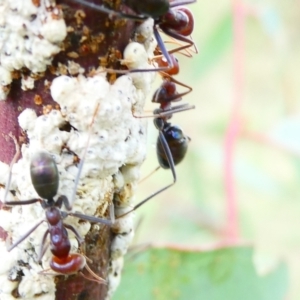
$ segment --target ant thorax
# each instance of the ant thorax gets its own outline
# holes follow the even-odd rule
[[[64,75],[56,77],[51,84],[50,90],[53,100],[59,104],[59,108],[53,108],[44,115],[39,116],[32,110],[26,109],[19,115],[19,125],[26,133],[29,143],[21,147],[22,157],[12,166],[12,176],[6,201],[14,201],[38,198],[30,177],[30,160],[35,152],[42,150],[51,154],[57,166],[59,175],[59,187],[55,200],[62,195],[66,196],[71,202],[74,211],[88,215],[109,218],[108,208],[115,196],[115,214],[120,215],[131,209],[135,191],[139,177],[139,168],[146,156],[146,119],[135,118],[132,112],[142,113],[143,106],[155,73],[138,73],[140,85],[135,84],[134,78],[137,74],[122,75],[111,85],[106,79],[106,73],[101,70],[97,70],[90,76],[79,75],[74,77]],[[44,233],[48,229],[45,221],[10,252],[7,252],[6,241],[0,240],[0,247],[2,271],[0,275],[0,281],[5,288],[0,289],[0,299],[6,295],[11,295],[13,290],[18,288],[18,294],[27,299],[39,299],[39,294],[54,299],[55,287],[53,272],[49,267],[51,252],[47,249],[40,263],[37,261]],[[0,225],[8,234],[7,242],[13,243],[26,233],[38,220],[45,219],[45,212],[39,202],[34,204],[12,206],[8,209],[0,210]],[[113,225],[112,230],[116,236],[112,244],[112,254],[108,275],[109,295],[113,293],[118,284],[123,263],[123,256],[126,252],[133,236],[133,214],[128,214]],[[68,216],[65,223],[73,226],[83,238],[91,228],[91,223]],[[1,163],[0,182],[4,188],[7,183],[9,166]],[[69,232],[71,251],[78,252],[79,245],[73,233]],[[151,56],[146,50],[142,54],[146,60],[140,61],[136,67],[146,67]],[[73,199],[76,178],[80,160],[84,160],[78,185]],[[1,188],[1,201],[4,200],[5,189]],[[0,68],[0,74],[4,71]]]

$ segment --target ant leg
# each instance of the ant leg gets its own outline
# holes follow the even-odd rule
[[[47,229],[43,236],[42,243],[41,241],[41,246],[38,258],[38,262],[40,262],[47,249],[49,245],[50,244],[46,245],[46,239],[49,233],[49,230]]]
[[[89,126],[88,138],[86,144],[86,146],[82,155],[81,158],[78,169],[78,172],[74,183],[74,187],[70,203],[68,205],[69,209],[67,210],[71,210],[71,209],[75,200],[77,188],[79,183],[80,176],[83,168],[85,158],[89,144],[92,132],[92,126],[94,122],[97,112],[98,114],[99,107],[99,103],[97,103],[96,107],[93,114],[92,120]],[[66,205],[66,201],[64,204]]]
[[[66,212],[62,215],[65,217],[69,215],[72,216],[85,220],[95,223],[102,223],[110,226],[114,224],[115,222],[114,204],[112,202],[109,206],[109,208],[110,220],[105,219],[87,215],[75,212]],[[62,200],[64,200],[68,203],[69,203],[67,198],[65,196],[61,196],[58,200],[60,200],[60,198],[65,198]],[[67,208],[66,204],[65,205]]]
[[[37,273],[40,274],[44,275],[48,275],[55,276],[62,275],[64,274],[60,274],[51,272],[48,271],[51,271],[51,268],[47,268],[49,269],[45,269]]]
[[[94,281],[98,283],[107,284],[107,281],[102,278],[92,271],[92,269],[88,266],[87,262],[85,266],[85,267],[88,272],[89,273],[96,279],[94,280],[84,276],[83,272],[82,275],[82,277],[83,275],[86,279]]]
[[[194,41],[188,38],[183,35],[177,33],[172,30],[166,29],[164,29],[163,32],[167,35],[168,35],[177,40],[179,40],[188,44],[189,45],[187,45],[180,47],[179,46],[179,50],[184,50],[182,49],[188,48],[194,46]]]
[[[37,202],[41,202],[41,199],[37,198],[33,198],[35,199],[31,199],[22,201],[23,200],[19,201],[7,201],[3,204],[10,206],[19,205],[25,205],[32,204]]]
[[[167,74],[163,74],[164,77],[168,77],[170,81],[175,83],[179,85],[188,89],[189,91],[188,93],[192,91],[193,90],[192,87],[189,86],[179,81],[172,77]]]
[[[188,103],[184,103],[186,104],[183,104],[171,107],[172,108],[163,110],[157,109],[154,112],[154,116],[152,117],[161,118],[171,116],[172,114],[189,110],[193,109],[196,107],[193,105],[189,105]]]
[[[172,186],[176,183],[177,179],[173,157],[170,149],[163,133],[161,129],[159,129],[159,138],[164,152],[167,158],[173,177],[173,182],[170,184],[153,193],[145,199],[133,207],[133,209],[117,217],[118,218],[124,217],[126,215],[134,211],[141,206],[157,195],[166,190]]]
[[[166,71],[172,69],[174,66],[173,62],[167,49],[156,27],[154,27],[153,30],[154,35],[157,41],[157,43],[163,55],[166,59],[168,63],[168,66],[163,68],[159,68],[157,69],[159,72],[159,69],[163,69]]]
[[[190,49],[189,48],[190,46],[183,45],[183,44],[179,42],[175,39],[171,37],[169,37],[173,40],[168,40],[163,42],[166,44],[169,44],[178,45],[178,47],[171,50],[168,50],[169,54],[178,53],[186,57],[191,58],[193,56],[191,52],[192,52],[196,54],[199,52],[193,51]],[[158,55],[154,57],[159,57],[162,55]],[[184,47],[184,49],[180,49],[180,47]],[[190,35],[190,39],[192,39],[191,37]],[[183,50],[185,51],[182,51]]]
[[[90,216],[83,214],[75,212],[69,212],[65,214],[67,215],[79,218],[80,219],[88,221],[92,223],[101,223],[109,226],[113,225],[113,222],[109,220],[92,216]]]
[[[159,166],[157,167],[152,171],[145,177],[138,182],[138,184],[140,184],[146,180],[151,176],[162,167]]]
[[[145,242],[147,243],[143,243],[135,245],[129,247],[128,252],[126,256],[129,262],[130,261],[136,258],[142,253],[152,248],[153,248],[153,246],[152,244],[148,242],[149,243]]]
[[[196,45],[193,40],[192,36],[190,34],[190,39],[193,43],[194,51],[195,54],[198,54],[198,49]]]
[[[80,236],[80,235],[76,229],[71,225],[67,224],[64,223],[64,226],[74,233],[75,236],[80,246],[86,241]]]
[[[198,1],[196,0],[172,0],[174,1],[170,2],[170,8],[173,8],[177,6],[182,6],[195,3]]]
[[[155,118],[166,117],[171,115],[174,113],[176,113],[193,109],[195,109],[195,106],[193,105],[189,105],[188,103],[184,103],[186,104],[183,104],[171,107],[172,108],[162,110],[158,109],[154,110],[154,114],[150,115],[142,115],[138,116],[134,115],[135,118],[151,118],[151,117]]]
[[[63,203],[65,207],[69,212],[72,208],[72,207],[69,200],[68,199],[65,195],[61,195],[61,197],[60,195],[55,204],[55,206],[57,206],[58,208],[62,208],[61,207]]]
[[[191,58],[192,56],[187,50],[194,44],[192,40],[190,40],[190,42],[184,45],[180,44],[177,42],[176,41],[177,45],[181,45],[176,48],[169,50],[168,51],[169,54],[178,53],[179,53],[187,57]],[[164,55],[161,54],[154,56],[153,59],[154,60],[163,56]],[[188,54],[181,52],[182,50],[186,50]],[[163,43],[172,43],[167,41],[166,41]],[[169,37],[174,37],[169,34],[169,33],[167,34],[171,36]],[[195,52],[196,54],[199,52]],[[166,31],[165,29],[163,32]],[[174,32],[172,31],[171,31],[172,33]],[[174,41],[173,44],[175,43]]]
[[[45,221],[44,219],[40,221],[35,225],[24,235],[17,240],[14,244],[9,247],[8,247],[7,251],[10,252],[12,250],[25,239],[39,226]]]
[[[12,173],[12,168],[14,164],[18,159],[20,155],[20,148],[18,143],[16,139],[17,138],[13,136],[12,133],[9,133],[9,138],[10,136],[13,140],[15,145],[16,152],[10,164],[9,173],[9,175],[5,189],[4,202],[5,204],[6,202],[6,200],[8,193],[11,181]]]

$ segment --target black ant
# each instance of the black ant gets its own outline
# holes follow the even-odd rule
[[[152,69],[135,69],[127,70],[126,73],[157,71],[164,71],[173,67],[173,63],[160,35],[157,28],[159,28],[167,35],[186,44],[181,46],[173,51],[179,51],[190,47],[194,45],[194,42],[188,38],[192,33],[194,26],[194,21],[192,13],[186,7],[177,7],[194,3],[198,0],[175,0],[171,2],[167,0],[124,0],[121,2],[130,8],[139,15],[126,14],[122,12],[118,12],[101,5],[90,2],[87,0],[73,0],[73,1],[82,5],[107,14],[113,17],[120,17],[140,22],[144,21],[150,17],[154,19],[153,32],[162,53],[166,59],[168,64],[167,67]],[[121,74],[125,72],[121,70],[121,71],[107,69],[108,72],[113,71]]]
[[[32,199],[20,201],[4,201],[4,205],[27,205],[39,202],[45,211],[46,218],[38,223],[12,245],[8,249],[9,252],[13,249],[32,233],[44,220],[49,225],[43,237],[39,257],[39,262],[47,249],[46,240],[49,233],[50,237],[50,249],[53,255],[50,261],[50,266],[53,271],[65,275],[77,273],[85,267],[94,279],[89,279],[105,284],[105,280],[95,274],[88,266],[84,255],[77,253],[70,253],[71,246],[67,229],[73,232],[79,244],[82,245],[84,240],[73,226],[64,223],[63,220],[68,216],[72,216],[94,223],[100,223],[111,226],[114,221],[104,219],[86,215],[76,212],[67,212],[60,210],[62,203],[70,211],[71,207],[70,203],[67,197],[62,195],[55,202],[54,198],[57,194],[59,183],[59,179],[58,170],[55,161],[48,152],[42,151],[35,153],[32,157],[30,167],[31,180],[35,190],[40,197]],[[8,190],[8,186],[6,188],[6,195]],[[8,184],[10,180],[9,176]]]
[[[171,103],[175,101],[180,101],[184,95],[188,94],[193,89],[179,82],[173,78],[164,74],[165,78],[160,88],[153,94],[152,102],[159,103],[160,107],[154,110],[152,116],[135,116],[139,118],[148,117],[154,117],[154,124],[159,132],[156,145],[157,158],[160,166],[154,170],[154,172],[160,168],[167,169],[171,169],[173,178],[173,182],[155,192],[134,206],[133,209],[117,217],[120,218],[135,210],[154,197],[169,188],[176,183],[177,179],[175,168],[175,166],[181,162],[185,157],[190,139],[187,135],[185,135],[181,128],[166,121],[171,118],[173,113],[189,110],[194,108],[194,106],[187,104],[178,105],[172,107]],[[179,84],[188,88],[188,91],[178,94],[176,90],[176,84]]]
[[[177,180],[175,166],[181,162],[185,157],[190,139],[187,135],[185,135],[181,128],[166,121],[168,120],[173,113],[185,110],[193,109],[195,107],[186,105],[182,105],[181,109],[178,105],[174,110],[171,108],[165,110],[161,108],[154,110],[154,115],[153,113],[155,127],[159,130],[159,134],[156,145],[157,158],[159,163],[159,167],[155,169],[156,172],[160,167],[164,169],[171,169],[172,174],[173,178],[173,182],[153,193],[145,199],[140,202],[136,205],[129,211],[121,215],[117,216],[117,219],[123,217],[128,214],[134,211],[148,201],[157,195],[166,190],[175,184]],[[164,117],[157,117],[160,115],[164,115]]]

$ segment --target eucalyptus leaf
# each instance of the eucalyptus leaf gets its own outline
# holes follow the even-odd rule
[[[267,275],[263,276],[258,275],[253,264],[253,250],[249,247],[231,247],[208,251],[185,251],[167,248],[163,249],[151,249],[137,255],[134,260],[128,260],[125,265],[125,269],[123,273],[121,283],[113,299],[116,300],[126,299],[135,300],[167,300],[171,299],[186,300],[255,300],[280,300],[284,299],[287,288],[287,271],[285,265],[281,264],[277,268]]]

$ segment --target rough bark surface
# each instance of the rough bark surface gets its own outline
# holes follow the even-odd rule
[[[52,81],[56,74],[64,74],[63,65],[67,65],[67,61],[71,58],[80,65],[91,72],[101,64],[113,68],[119,68],[118,60],[124,48],[131,36],[134,26],[133,22],[120,19],[110,20],[107,15],[80,6],[74,1],[61,1],[56,2],[62,9],[68,30],[68,34],[61,47],[62,51],[53,57],[52,63],[43,74],[39,74],[39,79],[35,80],[33,89],[24,91],[21,87],[21,76],[36,76],[23,68],[15,72],[15,77],[11,85],[11,89],[6,101],[0,101],[0,142],[1,146],[0,161],[9,164],[15,153],[15,146],[13,140],[7,135],[11,134],[16,137],[20,145],[27,142],[26,133],[22,132],[18,124],[18,115],[27,108],[34,109],[38,116],[59,105],[53,100],[50,94],[49,86],[45,85],[45,80]],[[107,292],[107,286],[85,279],[78,274],[67,277],[58,276],[56,280],[56,300],[86,299],[104,299]],[[98,226],[93,226],[86,238],[85,255],[93,261],[92,270],[102,278],[106,278],[108,266],[110,245],[112,236],[109,228],[102,226],[100,231]],[[106,5],[119,9],[119,5],[118,1],[105,1]],[[6,239],[6,232],[1,229],[0,234],[1,239]],[[110,75],[111,82],[115,79],[114,75]],[[101,4],[102,0],[93,2]]]

